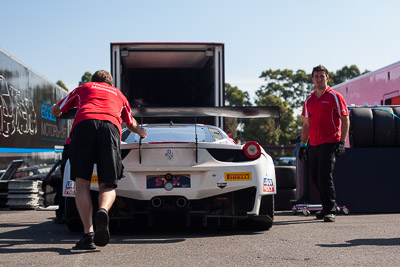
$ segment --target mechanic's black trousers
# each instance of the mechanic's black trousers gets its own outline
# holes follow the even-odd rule
[[[310,146],[309,151],[309,175],[312,181],[317,187],[319,191],[323,209],[325,213],[329,213],[336,214],[336,210],[337,206],[336,201],[336,196],[334,184],[333,179],[333,173],[334,167],[336,160],[335,151],[337,144],[335,143],[327,143],[315,146]]]

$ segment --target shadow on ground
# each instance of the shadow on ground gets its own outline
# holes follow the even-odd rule
[[[399,246],[400,244],[400,238],[373,238],[369,239],[356,239],[350,240],[345,243],[339,244],[317,244],[318,246],[323,247],[330,247],[328,248],[337,247],[345,247],[366,246]]]
[[[45,222],[37,223],[24,222],[16,223],[0,223],[0,228],[2,231],[0,234],[0,254],[26,253],[45,252],[54,252],[60,255],[75,255],[79,253],[96,253],[100,250],[81,251],[83,250],[72,250],[72,248],[81,237],[81,232],[71,232],[65,224],[55,224],[52,218],[47,218]],[[132,229],[128,229],[119,225],[111,228],[111,239],[110,244],[164,244],[184,242],[186,239],[195,238],[205,238],[219,236],[250,235],[256,235],[264,233],[262,232],[236,230],[216,228],[197,229],[177,228],[159,228],[148,230],[143,230],[132,232]]]

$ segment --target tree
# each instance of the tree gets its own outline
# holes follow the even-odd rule
[[[309,74],[302,70],[295,71],[295,73],[291,70],[286,69],[282,70],[270,70],[272,69],[262,72],[260,77],[266,80],[267,84],[260,87],[260,89],[256,91],[256,95],[258,98],[255,103],[260,106],[279,106],[280,110],[280,125],[279,129],[275,130],[270,119],[266,120],[262,120],[258,122],[250,120],[250,124],[245,124],[246,139],[251,140],[255,137],[260,144],[270,145],[289,144],[290,140],[295,138],[298,132],[298,127],[294,119],[294,109],[299,109],[303,104],[305,98],[311,90],[312,86],[310,82],[311,78]],[[261,125],[265,122],[265,126]],[[260,137],[256,138],[258,134]]]
[[[86,71],[82,77],[81,76],[81,81],[79,82],[79,86],[85,84],[83,83],[91,82],[92,76],[92,74],[91,73],[87,71],[87,73]]]
[[[270,145],[289,144],[290,139],[294,138],[294,133],[296,126],[294,122],[293,113],[293,109],[288,106],[287,102],[278,97],[274,95],[267,95],[256,99],[256,106],[278,106],[280,110],[279,128],[276,128],[275,120],[270,118],[262,119],[248,119],[244,121],[245,126],[244,137],[247,140],[252,140],[256,141],[261,144],[266,145]]]
[[[226,83],[225,86],[225,102],[226,106],[251,106],[250,100],[248,92],[244,92],[239,89],[235,86],[236,87],[232,87],[230,84]],[[242,132],[238,129],[239,124],[237,118],[225,118],[225,129],[227,133],[231,133],[233,135],[231,136],[234,140],[238,140],[242,139],[238,136],[242,136]]]
[[[250,98],[248,92],[244,92],[239,89],[235,86],[236,87],[232,87],[230,84],[226,83],[225,86],[225,104],[228,106],[251,106]]]
[[[258,97],[264,97],[268,95],[274,95],[286,101],[291,108],[298,108],[302,106],[302,102],[306,95],[311,91],[312,85],[311,79],[310,75],[305,73],[303,70],[299,70],[295,73],[291,70],[286,69],[282,70],[274,70],[270,69],[261,73],[260,78],[264,78],[267,83],[266,85],[262,85],[260,89],[257,92]]]
[[[356,65],[351,65],[350,67],[346,66],[345,66],[341,69],[336,71],[335,75],[332,76],[334,77],[329,77],[333,80],[334,84],[333,85],[339,84],[346,81],[354,78],[360,76],[360,71]]]
[[[295,95],[296,100],[294,106],[293,104],[293,108],[297,108],[302,107],[304,99],[312,92],[313,88],[313,84],[311,78],[311,74],[307,74],[304,70],[297,70],[294,76],[294,81],[293,83]]]
[[[67,91],[69,91],[65,84],[60,80],[59,79],[56,83],[57,85],[61,87]]]

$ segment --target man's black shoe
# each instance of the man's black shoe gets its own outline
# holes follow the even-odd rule
[[[105,246],[108,244],[110,236],[109,229],[109,219],[108,212],[104,209],[102,208],[97,211],[95,218],[95,229],[94,241],[95,245],[100,246]]]
[[[335,218],[337,216],[334,214],[327,214],[326,216],[325,214],[324,221],[325,222],[335,222]]]
[[[316,219],[324,219],[325,215],[325,213],[322,209],[321,211],[316,212]]]
[[[94,243],[94,234],[92,231],[91,233],[83,234],[82,237],[76,244],[73,248],[73,249],[77,249],[88,250],[96,249],[96,247]]]

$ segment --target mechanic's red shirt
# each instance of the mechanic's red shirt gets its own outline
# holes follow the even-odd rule
[[[83,120],[93,119],[110,121],[112,123],[117,126],[121,135],[121,122],[123,121],[127,125],[131,125],[133,122],[133,118],[131,112],[131,108],[126,98],[119,89],[109,85],[106,83],[88,82],[76,88],[58,103],[58,105],[63,113],[65,113],[69,110],[76,107],[78,108],[71,130],[72,131],[73,127]]]
[[[348,116],[348,112],[346,103],[342,95],[328,87],[320,98],[315,95],[315,91],[307,98],[303,107],[302,115],[307,118],[310,118],[309,138],[310,144],[314,146],[326,143],[332,143],[339,142],[341,137],[341,122],[340,117],[343,115]]]

